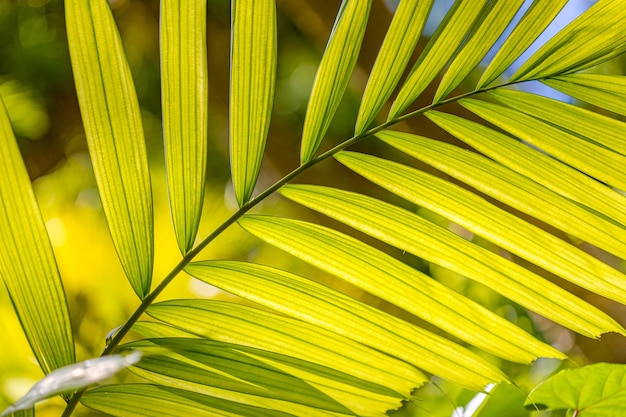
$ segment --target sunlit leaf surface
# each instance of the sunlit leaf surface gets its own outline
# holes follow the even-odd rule
[[[153,220],[151,187],[141,117],[132,78],[108,1],[104,0],[68,0],[65,4],[67,32],[75,84],[91,158],[103,207],[115,246],[127,276],[135,292],[142,299],[150,290],[153,262]]]
[[[432,6],[433,0],[422,1],[414,0],[402,0],[399,4],[371,72],[360,106],[355,129],[357,135],[362,133],[374,119],[396,87],[420,38],[421,32]]]
[[[371,0],[344,0],[337,15],[336,20],[317,72],[310,96],[303,128],[300,159],[302,164],[310,161],[319,147],[348,85],[353,70],[356,64],[360,47],[365,31],[371,4]]]
[[[0,274],[33,352],[42,370],[46,373],[74,362],[75,358],[72,332],[66,298],[48,235],[11,127],[2,99],[0,100]]]
[[[541,355],[559,355],[553,349],[540,343],[522,330],[476,303],[442,285],[424,274],[357,240],[328,228],[294,220],[265,216],[245,216],[239,222],[245,229],[260,238],[320,268],[352,283],[400,307],[462,339],[495,355],[513,361],[528,362]]]
[[[160,37],[161,47],[161,70],[163,125],[169,198],[174,227],[179,248],[183,254],[190,250],[195,240],[201,212],[205,185],[207,152],[208,104],[208,85],[206,39],[206,2],[191,0],[166,0],[161,3]]]
[[[291,185],[282,188],[281,193],[288,198],[331,217],[392,245],[486,285],[515,302],[552,320],[585,335],[597,335],[611,330],[623,331],[615,321],[590,305],[581,309],[582,300],[526,269],[498,255],[471,243],[449,231],[413,213],[385,202],[359,194],[326,187],[303,185]],[[607,287],[600,283],[599,288]],[[616,289],[618,293],[624,290]]]
[[[267,137],[273,103],[277,53],[275,0],[234,0],[232,4],[231,84],[230,89],[230,136],[231,168],[236,197],[240,206],[247,202],[251,197],[259,174]]]

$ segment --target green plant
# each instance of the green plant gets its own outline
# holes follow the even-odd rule
[[[344,0],[315,78],[302,133],[300,166],[255,196],[275,90],[277,32],[274,1],[233,1],[230,115],[231,172],[239,209],[210,234],[195,243],[202,206],[207,155],[206,4],[200,1],[162,1],[161,30],[163,120],[169,193],[173,223],[182,261],[153,286],[153,221],[150,179],[137,96],[107,1],[66,0],[66,22],[75,81],[96,178],[111,234],[128,279],[141,303],[124,324],[112,334],[102,355],[115,359],[76,365],[90,377],[68,394],[67,417],[78,403],[115,415],[235,415],[252,416],[381,415],[400,406],[432,374],[478,392],[487,384],[508,381],[506,373],[477,351],[511,362],[527,364],[540,357],[564,359],[565,354],[467,297],[363,241],[323,225],[247,212],[276,193],[429,262],[484,284],[514,302],[584,336],[596,338],[606,332],[626,333],[613,318],[542,276],[535,267],[523,267],[437,224],[431,216],[358,193],[316,185],[293,184],[298,175],[336,161],[409,202],[446,218],[544,271],[622,304],[626,302],[623,273],[578,248],[563,235],[589,243],[621,259],[626,258],[626,198],[617,190],[626,190],[624,124],[616,115],[607,116],[602,109],[625,116],[626,82],[623,76],[584,72],[626,51],[625,12],[619,1],[602,0],[535,52],[513,75],[502,81],[503,73],[546,27],[566,1],[535,1],[482,74],[474,89],[453,97],[450,93],[473,71],[511,21],[523,1],[456,1],[404,80],[400,83],[433,1],[401,1],[361,100],[354,136],[322,153],[318,151],[351,78],[369,15],[370,1]],[[0,270],[33,351],[45,374],[76,363],[67,305],[49,241],[4,110],[0,114],[2,173],[0,180],[0,207]],[[195,259],[199,252],[235,222],[251,234],[438,327],[452,337],[445,337],[290,272],[243,261]],[[181,271],[276,312],[235,303],[204,300],[153,301]],[[387,159],[346,150],[373,137],[438,169],[468,187]],[[403,121],[423,116],[477,151],[391,129]],[[132,362],[119,356],[138,350],[144,354],[132,371],[153,383],[117,384],[85,390],[88,385]],[[535,79],[597,107],[591,110],[509,88]],[[408,109],[443,70],[432,104],[416,110]],[[443,111],[454,102],[497,128]],[[397,88],[386,122],[373,123]],[[529,221],[527,215],[563,233],[551,233]],[[146,338],[120,344],[132,329]],[[62,380],[52,372],[51,384]],[[140,321],[146,312],[154,321]]]

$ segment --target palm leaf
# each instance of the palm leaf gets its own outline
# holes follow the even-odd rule
[[[454,58],[447,70],[437,90],[433,101],[437,102],[447,95],[465,79],[492,47],[509,24],[518,10],[524,2],[523,0],[514,0],[505,2],[491,2],[485,12],[486,16],[477,29],[472,33],[471,37],[463,46],[461,50]]]
[[[479,0],[472,2],[456,1],[422,52],[394,102],[388,116],[388,120],[395,119],[415,101],[443,68],[461,44],[488,5],[487,0]]]
[[[346,296],[321,285],[286,272],[263,266],[239,262],[214,261],[192,263],[184,270],[189,274],[206,282],[238,295],[302,320],[333,331],[392,356],[399,358],[413,364],[426,371],[479,390],[492,379],[505,380],[504,375],[471,352],[436,335],[353,300]]]
[[[283,187],[281,194],[290,199],[345,223],[361,231],[420,257],[484,284],[515,302],[552,320],[585,335],[595,336],[608,331],[623,331],[615,321],[590,305],[581,310],[581,300],[555,285],[495,254],[468,242],[462,238],[408,211],[376,199],[355,193],[317,186],[292,186]],[[617,286],[613,286],[613,293],[619,293]],[[600,282],[598,290],[605,287]]]
[[[421,2],[417,0],[403,0],[399,4],[371,72],[363,96],[359,110],[355,130],[356,134],[361,134],[369,126],[390,96],[397,85],[419,40],[422,29],[425,23],[433,1]]]
[[[620,2],[609,0],[601,0],[576,19],[544,45],[513,74],[510,81],[514,81],[544,78],[579,71],[601,63],[621,54],[626,51],[626,34],[623,29],[623,23],[626,18],[626,10]],[[593,38],[593,42],[588,41]]]
[[[104,0],[85,1],[73,0],[65,3],[68,39],[75,82],[85,130],[100,195],[112,238],[124,269],[133,289],[140,298],[144,298],[150,290],[153,261],[153,221],[151,187],[140,112],[130,72],[108,3]]]
[[[1,160],[0,191],[0,235],[0,275],[8,291],[10,298],[32,350],[42,370],[46,373],[74,362],[75,358],[73,339],[66,298],[50,242],[26,169],[19,152],[2,99],[0,97],[0,156]]]
[[[185,254],[192,248],[197,232],[202,206],[205,184],[207,150],[208,88],[206,39],[206,2],[172,0],[162,2],[160,31],[161,47],[163,128],[169,196],[172,216],[178,244],[181,253]]]
[[[386,387],[407,397],[412,389],[423,384],[427,380],[423,374],[411,365],[333,332],[305,322],[254,308],[232,303],[203,300],[176,300],[158,303],[150,307],[147,312],[151,317],[195,335],[212,339],[265,350],[332,368],[349,375]]]
[[[259,173],[266,142],[273,101],[276,66],[276,27],[275,4],[273,0],[253,1],[238,0],[233,2],[232,13],[232,47],[230,107],[230,137],[232,178],[237,200],[240,206],[247,202],[252,195]]]
[[[371,4],[371,0],[343,0],[316,75],[310,96],[303,128],[300,160],[303,164],[310,161],[319,147],[348,85],[353,70],[356,64],[359,50],[365,31]]]
[[[626,39],[619,25],[626,13],[615,1],[602,0],[540,48],[504,85],[491,84],[536,40],[565,2],[534,1],[479,80],[479,88],[457,97],[448,97],[472,72],[511,21],[522,2],[456,1],[417,59],[405,82],[399,83],[433,2],[401,1],[367,85],[356,123],[356,135],[315,158],[351,78],[369,17],[370,1],[343,0],[312,86],[303,128],[299,167],[251,200],[265,148],[274,94],[277,27],[274,2],[232,2],[230,134],[232,179],[240,209],[194,247],[204,166],[193,157],[204,158],[206,96],[204,85],[194,87],[192,77],[206,78],[202,62],[204,24],[196,34],[184,29],[204,12],[204,4],[184,15],[179,3],[166,3],[162,13],[163,95],[167,111],[165,128],[170,194],[178,242],[184,257],[149,295],[152,252],[149,186],[136,100],[119,40],[104,0],[86,3],[67,1],[68,31],[79,95],[103,201],[118,251],[135,290],[144,300],[104,351],[110,355],[133,324],[148,338],[121,347],[145,350],[149,355],[132,370],[154,384],[115,385],[95,388],[83,396],[84,405],[115,415],[348,415],[381,416],[404,400],[432,374],[478,391],[488,383],[508,380],[498,363],[461,344],[466,343],[505,360],[526,364],[540,357],[562,358],[566,355],[397,259],[332,228],[289,219],[245,214],[277,191],[289,199],[324,214],[382,242],[485,285],[515,303],[583,335],[595,338],[606,332],[626,333],[616,320],[540,275],[553,274],[615,301],[626,303],[623,273],[566,242],[553,227],[624,258],[626,233],[625,196],[612,187],[626,189],[621,121],[525,93],[501,91],[505,86],[536,79],[592,104],[623,115],[625,77],[576,74],[626,51]],[[447,331],[453,341],[299,275],[270,266],[238,261],[195,260],[200,251],[236,221],[252,234]],[[359,193],[314,185],[293,185],[288,182],[331,156],[350,169],[406,200],[439,214],[512,253],[510,260],[405,208]],[[181,271],[259,305],[252,307],[232,302],[197,300],[153,301]],[[435,167],[475,188],[466,188],[383,157],[346,152],[345,148],[374,134],[392,146]],[[387,129],[396,123],[423,115],[475,151]],[[499,129],[433,109],[456,102]],[[442,75],[433,104],[401,116]],[[385,123],[367,130],[395,89],[399,92]],[[521,210],[546,223],[548,232],[505,206]],[[180,52],[173,45],[188,38],[193,46]],[[144,311],[157,322],[135,324]],[[480,191],[505,204],[496,206],[482,197]],[[200,131],[200,139],[183,136],[192,129]],[[535,264],[524,268],[514,255]],[[489,91],[488,100],[471,97]],[[82,394],[71,399],[69,412]]]
[[[516,362],[529,362],[538,356],[559,355],[554,350],[542,344],[504,319],[388,255],[344,234],[316,225],[298,221],[267,216],[245,216],[238,223],[252,234],[314,265],[354,284],[436,325],[447,332],[492,354]]]
[[[567,94],[581,100],[622,115],[626,117],[626,78],[622,76],[617,76],[594,74],[570,74],[542,80],[543,83]]]
[[[83,398],[82,403],[88,407],[114,416],[135,417],[149,417],[157,415],[167,417],[177,417],[183,415],[203,416],[246,417],[287,417],[292,415],[283,412],[256,407],[175,388],[156,385],[142,384],[121,384],[100,387],[89,391]]]
[[[476,87],[478,89],[482,88],[488,85],[502,74],[538,37],[556,16],[569,0],[535,0],[530,6],[520,21],[505,41],[487,67],[484,71]]]

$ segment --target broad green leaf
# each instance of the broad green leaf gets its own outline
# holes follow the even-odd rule
[[[151,341],[133,342],[122,347],[160,353],[160,355],[149,355],[133,370],[141,376],[155,382],[253,405],[292,413],[296,415],[352,415],[356,413],[376,413],[382,417],[388,409],[398,407],[403,396],[386,388],[313,363],[266,351],[228,343],[197,339],[155,339]],[[171,353],[164,356],[164,348]],[[291,375],[293,369],[294,373],[304,377]]]
[[[23,410],[33,407],[37,402],[51,397],[55,395],[64,393],[68,394],[109,378],[121,370],[140,361],[143,354],[139,351],[135,351],[125,356],[119,355],[112,355],[83,361],[54,370],[41,380],[36,383],[26,394],[3,412],[0,417],[10,414],[16,411]]]
[[[587,210],[583,207],[535,182],[531,179],[478,154],[459,147],[423,137],[395,131],[384,131],[377,134],[380,139],[392,146],[470,185],[480,191],[516,209],[526,213],[571,235],[593,244],[621,258],[626,258],[626,229],[610,221]]]
[[[473,99],[464,99],[460,102],[464,107],[486,120],[514,136],[532,145],[578,170],[602,182],[626,191],[626,172],[624,168],[626,164],[626,156],[619,154],[571,134],[564,130],[519,111],[501,105]]]
[[[287,272],[265,266],[242,262],[228,261],[205,261],[190,263],[184,271],[201,280],[224,290],[278,311],[282,313],[337,333],[412,364],[426,371],[468,387],[480,390],[488,383],[505,380],[506,376],[472,352],[441,337],[388,314],[368,306],[325,286]]]
[[[310,161],[319,147],[346,90],[353,70],[356,64],[361,44],[365,31],[371,4],[371,0],[343,0],[316,75],[309,99],[304,123],[300,158],[302,164]]]
[[[17,145],[2,99],[0,97],[0,202],[0,275],[8,291],[10,298],[32,350],[42,370],[46,373],[75,361],[73,339],[67,303],[63,287],[47,232],[24,164]]]
[[[580,286],[595,290],[610,298],[626,299],[626,292],[623,286],[626,276],[594,257],[547,232],[488,202],[474,193],[440,178],[400,164],[375,157],[362,154],[345,152],[335,156],[337,160],[371,181],[419,206],[424,207],[462,226],[468,230],[496,244],[506,250]],[[617,321],[592,336],[598,337],[605,331],[613,330],[626,334]],[[600,310],[590,310],[593,315],[601,316]],[[611,319],[606,315],[604,319],[609,324]]]
[[[541,81],[547,85],[573,97],[621,115],[626,116],[626,76],[618,76],[594,74],[570,74],[543,80]]]
[[[585,69],[597,65],[626,51],[626,32],[623,24],[626,19],[626,8],[620,1],[608,0],[600,0],[588,10],[573,21],[545,44],[515,72],[510,81],[516,81],[545,78],[557,74],[569,73]]]
[[[623,209],[626,205],[626,197],[603,185],[574,169],[565,165],[542,153],[508,136],[474,122],[452,115],[434,111],[430,111],[425,114],[428,118],[453,135],[482,153],[509,168],[555,192],[578,203],[601,213],[626,227],[626,214]]]
[[[231,168],[236,198],[240,206],[246,203],[251,197],[259,174],[269,128],[273,103],[277,54],[276,13],[274,0],[233,0],[232,5],[231,85],[230,94],[230,138]]]
[[[515,109],[545,121],[563,130],[569,131],[593,143],[598,144],[626,156],[626,141],[624,141],[624,132],[626,132],[626,123],[585,109],[571,104],[525,92],[505,89],[492,90],[490,94],[503,103]]]
[[[217,417],[288,417],[293,415],[288,413],[251,406],[233,401],[213,397],[175,388],[148,384],[118,384],[99,387],[89,391],[82,397],[81,403],[90,408],[113,416],[124,417],[152,417],[156,416],[165,417],[196,416]]]
[[[176,238],[181,253],[185,254],[192,248],[197,232],[203,201],[207,154],[208,82],[206,40],[206,1],[188,0],[163,0],[161,4],[160,35],[161,49],[161,72],[163,125],[169,199]]]
[[[394,246],[481,283],[526,308],[582,334],[591,336],[612,330],[621,331],[612,319],[590,305],[580,308],[586,303],[561,288],[514,263],[488,250],[473,244],[444,228],[434,224],[406,210],[367,196],[325,187],[305,185],[291,185],[281,188],[281,194],[296,202],[349,225],[354,228]]]
[[[372,69],[360,106],[356,124],[355,133],[359,134],[363,133],[377,115],[396,87],[420,38],[421,33],[429,12],[432,6],[433,0],[420,1],[416,0],[402,0],[399,4]]]
[[[452,7],[420,55],[416,63],[397,96],[388,115],[388,120],[393,120],[412,104],[435,78],[462,44],[472,27],[478,20],[487,4],[487,0],[464,1],[457,0]]]
[[[258,309],[233,303],[205,300],[176,300],[154,304],[147,309],[148,314],[157,319],[198,336],[261,349],[319,364],[389,388],[407,397],[411,390],[427,381],[424,375],[412,366],[333,332],[308,323]]]
[[[507,38],[492,60],[479,81],[476,88],[480,89],[488,85],[502,74],[540,35],[552,21],[560,11],[564,7],[568,0],[534,0],[531,5],[515,28]]]
[[[140,111],[130,71],[123,50],[119,34],[115,26],[108,1],[104,0],[67,0],[65,4],[67,32],[71,61],[84,127],[100,195],[110,231],[120,260],[133,289],[140,298],[144,298],[150,290],[153,261],[153,221],[151,187]]]
[[[534,389],[529,395],[525,405],[530,409],[567,410],[574,413],[569,415],[580,417],[619,417],[626,414],[626,366],[619,364],[598,363],[580,368],[564,370],[549,378]]]
[[[507,0],[509,1],[492,2],[484,13],[488,13],[480,23],[480,25],[472,34],[470,39],[465,43],[460,51],[455,57],[446,71],[435,94],[433,102],[438,102],[452,92],[475,68],[491,48],[509,24],[525,0]]]
[[[245,216],[238,222],[242,227],[256,236],[324,270],[350,282],[377,296],[390,302],[423,319],[436,325],[447,332],[492,354],[514,362],[529,362],[540,356],[557,354],[554,349],[541,343],[508,321],[427,276],[384,253],[346,235],[321,226],[294,220],[263,216]]]

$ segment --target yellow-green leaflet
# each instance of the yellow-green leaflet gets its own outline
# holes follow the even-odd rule
[[[492,159],[553,191],[582,205],[597,211],[623,226],[626,226],[626,214],[623,209],[626,205],[626,197],[580,172],[508,136],[474,122],[450,114],[433,111],[428,111],[425,116],[453,135]]]
[[[398,116],[412,104],[435,78],[462,44],[472,27],[479,18],[487,4],[489,0],[479,0],[469,1],[457,0],[452,7],[420,55],[410,74],[404,83],[388,115],[388,120],[392,120]]]
[[[400,164],[375,157],[362,154],[344,152],[335,156],[338,160],[356,172],[377,184],[414,203],[437,213],[496,244],[504,249],[525,259],[564,279],[613,299],[626,300],[626,291],[623,284],[626,280],[626,275],[590,255],[543,230],[497,207],[470,191],[427,173]],[[615,321],[610,327],[606,327],[603,331],[615,331],[626,333]],[[599,310],[590,310],[590,314],[603,315]],[[605,314],[603,320],[610,324],[610,317]]]
[[[593,336],[612,330],[619,332],[623,331],[615,321],[584,301],[526,269],[488,250],[471,243],[450,231],[406,210],[364,195],[321,186],[303,185],[291,185],[281,188],[281,195],[342,222],[385,242],[486,285],[504,296],[541,315],[584,335]]]
[[[91,159],[108,225],[120,260],[133,289],[140,298],[144,298],[150,290],[153,264],[153,219],[151,186],[140,111],[131,75],[118,32],[112,17],[109,2],[105,0],[67,0],[65,4],[67,32],[73,73]]]
[[[360,106],[355,129],[355,134],[361,134],[375,118],[396,87],[420,38],[421,32],[429,12],[432,6],[433,0],[422,1],[418,0],[402,0],[398,6],[372,69]]]
[[[562,92],[578,99],[621,115],[626,116],[626,76],[619,76],[596,74],[570,74],[542,80],[543,83]]]
[[[274,0],[233,0],[232,5],[231,81],[230,92],[230,146],[232,179],[238,204],[243,206],[251,197],[259,174],[268,133],[274,97],[277,51],[276,13]]]
[[[317,71],[308,104],[303,128],[300,158],[302,164],[309,162],[319,147],[346,90],[352,73],[356,64],[361,44],[365,31],[371,4],[371,0],[344,0],[339,11],[323,56]]]
[[[239,224],[250,233],[322,269],[356,285],[371,293],[396,305],[459,338],[496,356],[515,362],[529,363],[538,357],[559,356],[559,352],[547,345],[540,342],[508,321],[416,270],[386,254],[351,237],[328,228],[305,222],[276,217],[247,215],[239,220]]]
[[[28,341],[40,367],[46,373],[74,362],[75,358],[73,339],[67,303],[63,287],[47,232],[24,164],[21,157],[2,99],[0,98],[0,236],[0,276],[4,283]]]
[[[393,131],[378,132],[377,137],[392,146],[468,184],[486,194],[516,209],[554,226],[571,235],[593,244],[621,258],[626,258],[626,229],[554,192],[525,176],[474,152],[432,139],[406,133]]]
[[[522,18],[500,48],[484,72],[475,89],[480,89],[488,85],[502,74],[539,36],[552,21],[569,0],[534,0]]]
[[[107,385],[90,390],[81,398],[81,403],[90,408],[118,417],[146,417],[150,416],[171,417],[189,416],[206,417],[293,417],[293,414],[243,404],[217,397],[171,387],[146,384],[119,384],[115,385]]]
[[[304,417],[351,415],[355,414],[384,417],[386,410],[398,407],[404,396],[387,388],[322,365],[269,351],[231,343],[197,338],[160,338],[141,340],[122,345],[119,350],[138,349],[147,353],[147,358],[133,368],[132,372],[153,382],[169,386],[215,394],[223,398],[246,404],[287,412]]]
[[[442,337],[359,302],[325,286],[287,272],[261,265],[234,261],[204,261],[191,263],[185,268],[185,272],[203,281],[237,295],[301,320],[340,334],[355,341],[412,364],[426,371],[469,388],[480,390],[488,383],[506,380],[506,376],[498,369],[474,353]]]
[[[624,132],[626,132],[626,123],[622,121],[570,104],[560,101],[533,94],[515,90],[501,89],[488,92],[499,101],[517,110],[550,123],[562,130],[571,132],[593,143],[598,144],[626,156],[626,140],[624,140]]]
[[[481,100],[469,99],[462,99],[462,106],[514,136],[534,146],[570,166],[606,184],[626,191],[626,156],[619,154],[573,135],[565,130],[554,126],[551,122],[545,122],[509,107]]]
[[[198,336],[257,348],[320,364],[389,388],[407,397],[412,389],[426,382],[427,378],[412,365],[389,356],[338,334],[315,325],[263,310],[234,303],[206,300],[175,300],[157,303],[148,308],[147,313],[152,317],[170,325]]]
[[[553,37],[536,52],[516,71],[509,81],[517,81],[549,77],[555,74],[566,74],[592,67],[621,54],[626,50],[626,32],[623,25],[626,20],[626,9],[622,1],[608,0],[600,0]]]
[[[162,0],[161,5],[160,34],[161,52],[161,74],[163,125],[169,199],[177,243],[182,254],[187,253],[193,245],[197,231],[202,207],[205,183],[207,153],[208,89],[206,38],[206,0]]]
[[[487,13],[486,17],[480,22],[480,26],[471,34],[471,38],[465,43],[460,51],[455,57],[446,71],[435,94],[433,102],[435,103],[446,97],[450,93],[470,74],[491,48],[509,24],[518,10],[524,2],[524,0],[506,0],[508,1],[491,2],[484,12]]]

